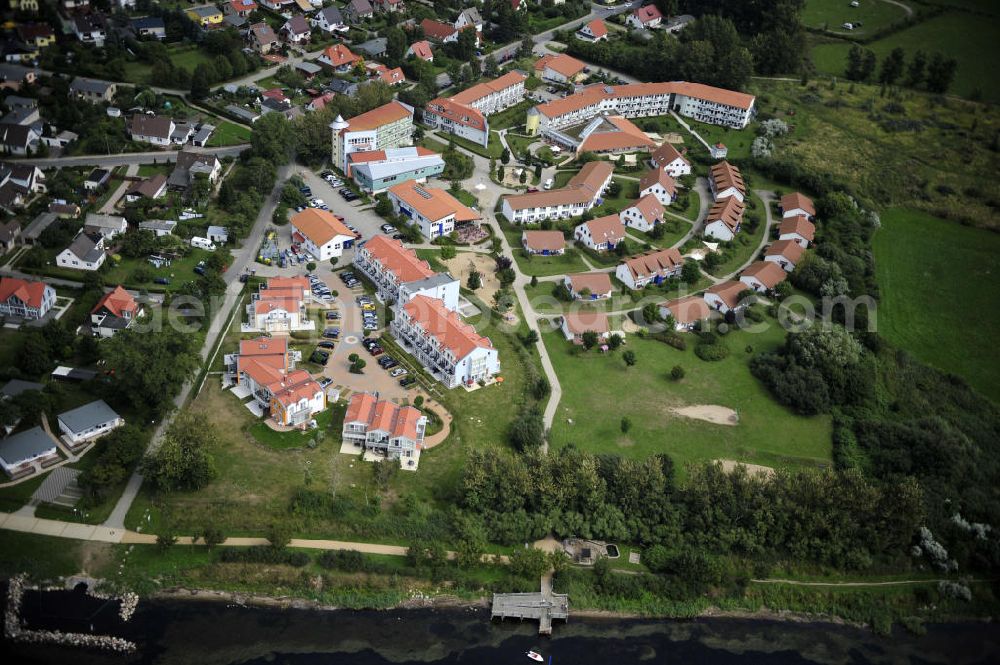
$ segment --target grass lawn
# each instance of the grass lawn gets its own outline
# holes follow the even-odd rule
[[[489,117],[489,124],[492,130],[497,130],[506,129],[524,125],[527,111],[536,104],[531,100],[525,100],[513,106],[494,114]]]
[[[849,2],[842,0],[807,0],[800,16],[802,24],[810,28],[831,30],[838,33],[842,32],[857,37],[869,35],[905,17],[906,13],[903,8],[880,0],[863,0],[858,7],[851,7]],[[854,23],[861,20],[862,26],[849,32],[840,26],[846,22]]]
[[[716,267],[711,273],[716,276],[723,276],[733,272],[749,260],[755,255],[763,237],[766,227],[765,213],[763,209],[764,203],[758,197],[754,196],[757,206],[762,218],[756,229],[751,235],[744,227],[732,242],[731,257]]]
[[[525,292],[534,309],[539,313],[548,314],[560,314],[570,303],[558,300],[552,294],[560,282],[541,281],[534,287],[529,285],[525,287]],[[613,289],[611,298],[592,301],[576,300],[572,306],[581,311],[604,311],[630,308],[633,304],[630,298],[623,298],[617,289]]]
[[[192,271],[199,261],[207,259],[211,252],[193,247],[188,254],[173,261],[171,265],[157,268],[144,259],[123,258],[120,263],[104,274],[106,284],[122,284],[131,288],[143,288],[153,291],[176,291],[198,276]],[[51,265],[45,266],[41,272],[49,276],[79,281],[83,274],[79,271],[54,265],[55,256],[61,249],[52,250]],[[171,280],[168,285],[158,285],[153,282],[145,283],[135,283],[130,277],[139,266],[147,267],[154,278],[165,277]]]
[[[197,46],[187,45],[168,46],[169,55],[173,64],[192,73],[199,64],[212,63],[213,57],[200,50]],[[143,84],[155,84],[156,82],[150,80],[152,72],[152,64],[138,61],[128,61],[124,63],[125,81]]]
[[[807,418],[798,416],[776,403],[749,371],[750,354],[743,350],[751,344],[755,353],[771,350],[783,344],[785,332],[770,318],[767,330],[758,334],[737,330],[721,339],[732,351],[728,359],[705,363],[694,355],[694,337],[687,335],[688,349],[682,352],[659,341],[628,335],[627,347],[636,353],[638,364],[628,369],[619,352],[607,354],[592,352],[571,355],[572,345],[557,331],[542,335],[564,390],[552,428],[552,442],[558,446],[573,444],[594,453],[616,453],[638,457],[666,451],[680,464],[716,459],[730,459],[778,467],[812,467],[830,465],[831,425],[829,416]],[[671,408],[703,404],[724,406],[738,411],[739,425],[719,425],[675,415]],[[687,376],[677,383],[667,376],[675,364],[684,368]],[[621,433],[620,418],[628,417],[633,425],[627,434]]]
[[[44,480],[48,473],[36,474],[35,477],[31,478],[13,486],[0,489],[0,511],[9,512],[14,512],[25,505]],[[5,481],[8,478],[4,476]]]
[[[82,541],[9,531],[3,533],[3,545],[0,549],[0,576],[9,577],[26,571],[35,581],[72,575],[80,570],[81,549],[84,545]]]
[[[912,210],[896,208],[885,212],[882,217],[882,227],[874,236],[873,247],[881,296],[878,320],[880,334],[925,362],[963,377],[979,391],[1000,403],[1000,384],[995,380],[1000,370],[1000,348],[996,343],[996,331],[1000,325],[1000,311],[986,303],[1000,303],[1000,283],[996,278],[997,257],[1000,252],[1000,236],[983,230],[965,227]]]
[[[961,220],[980,227],[1000,228],[1000,216],[991,202],[1000,199],[1000,182],[996,181],[997,159],[989,144],[1000,130],[1000,115],[988,111],[981,105],[954,99],[940,100],[924,93],[902,91],[898,101],[905,111],[891,116],[884,110],[889,101],[879,96],[879,87],[839,82],[833,87],[821,82],[804,88],[797,83],[754,81],[753,89],[761,103],[761,110],[787,121],[793,128],[789,135],[776,141],[776,149],[783,158],[797,163],[804,171],[844,184],[878,211],[894,207],[913,207],[943,218]],[[920,123],[922,131],[886,131],[874,118],[896,117]]]
[[[741,160],[749,158],[751,145],[756,135],[754,123],[743,129],[735,129],[704,123],[700,123],[691,119],[685,119],[689,126],[711,145],[721,142],[727,146],[728,150],[727,159],[732,160]],[[704,154],[708,150],[699,142],[693,138],[688,144],[691,150],[700,151]]]
[[[951,92],[966,97],[977,95],[990,102],[1000,101],[1000,90],[988,83],[993,79],[992,64],[1000,54],[1000,42],[995,38],[1000,30],[1000,17],[979,15],[960,11],[948,11],[940,15],[866,45],[881,59],[896,47],[901,47],[906,51],[907,63],[918,49],[930,54],[937,52],[957,60],[958,66]],[[846,60],[851,44],[845,40],[818,44],[812,49],[812,58],[818,71],[843,77],[846,66]],[[844,2],[845,12],[849,10]]]
[[[590,269],[583,260],[579,252],[573,247],[567,246],[564,254],[553,256],[527,255],[523,250],[521,241],[522,229],[514,226],[505,221],[501,221],[501,226],[510,245],[516,262],[522,273],[526,275],[539,277],[555,275],[562,275],[575,272],[585,272]]]
[[[337,420],[341,425],[345,411],[344,405],[336,405],[317,415],[316,419],[318,427],[316,430],[297,430],[282,432],[276,431],[262,421],[257,422],[249,427],[249,432],[257,441],[277,450],[286,450],[307,447],[308,442],[315,438],[322,438],[324,432],[333,426],[339,430],[339,425],[333,422]]]
[[[250,138],[251,130],[229,121],[223,121],[216,125],[216,128],[209,140],[208,145],[211,147],[219,147],[247,143]]]
[[[486,147],[461,137],[445,134],[438,134],[438,138],[447,138],[457,146],[461,147],[473,153],[488,159],[499,159],[503,151],[503,147],[496,131],[491,131],[489,137],[488,146]]]
[[[538,140],[536,137],[529,137],[508,133],[506,136],[507,143],[515,157],[522,158],[527,155],[529,145]]]
[[[627,231],[629,235],[639,239],[643,243],[647,243],[655,247],[662,248],[669,248],[673,246],[690,231],[692,224],[686,223],[679,219],[667,216],[664,222],[664,235],[658,239],[651,238],[648,233],[629,228]]]
[[[425,135],[419,142],[421,146],[439,153],[443,153],[447,148],[447,144]]]

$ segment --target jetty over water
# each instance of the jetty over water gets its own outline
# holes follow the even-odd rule
[[[549,635],[552,631],[552,619],[558,619],[567,620],[569,616],[568,594],[558,594],[543,590],[538,593],[517,593],[493,594],[491,618],[498,618],[502,620],[506,618],[530,619],[539,621],[539,634]]]

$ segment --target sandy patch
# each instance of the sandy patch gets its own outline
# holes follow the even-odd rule
[[[621,332],[625,333],[634,334],[638,332],[641,328],[630,318],[627,316],[623,316],[621,324]]]
[[[441,262],[446,266],[449,273],[460,281],[462,287],[466,287],[469,275],[473,269],[478,270],[482,277],[482,286],[473,293],[488,306],[492,306],[495,293],[501,287],[496,275],[496,262],[487,254],[467,252],[463,253],[459,252],[453,259]]]
[[[730,460],[717,459],[712,462],[717,462],[721,464],[723,469],[726,473],[732,473],[738,465],[745,466],[749,474],[756,475],[771,476],[776,471],[771,467]]]
[[[671,412],[688,418],[697,419],[716,424],[734,426],[738,423],[738,415],[734,410],[727,407],[715,405],[695,405],[684,407],[674,407]]]

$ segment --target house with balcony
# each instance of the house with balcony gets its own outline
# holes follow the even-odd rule
[[[710,315],[710,307],[704,298],[697,296],[687,296],[659,304],[659,312],[662,317],[669,317],[673,319],[675,332],[696,330],[701,322],[707,320]]]
[[[670,143],[666,142],[652,153],[650,161],[654,168],[664,171],[673,178],[691,174],[691,165],[681,152]]]
[[[680,276],[684,260],[677,248],[669,248],[644,254],[627,259],[616,268],[615,274],[618,279],[629,288],[633,290],[639,290],[650,284],[659,285],[668,279]]]
[[[307,312],[307,303],[311,301],[311,288],[305,276],[296,277],[273,277],[268,279],[252,297],[250,303],[246,305],[247,321],[242,327],[242,332],[286,332],[314,330],[315,322],[310,319]]]
[[[603,201],[603,195],[612,180],[613,168],[607,161],[593,161],[586,164],[562,188],[522,194],[506,195],[502,197],[502,213],[514,224],[537,222],[547,219],[563,219],[580,216]]]
[[[281,426],[302,426],[326,407],[326,398],[323,390],[307,371],[295,369],[295,364],[301,360],[301,354],[297,351],[288,349],[288,337],[260,337],[255,339],[241,340],[238,353],[226,355],[224,359],[227,372],[235,381],[234,393],[243,398],[252,396],[251,411],[260,416],[271,417]]]
[[[740,169],[724,160],[713,165],[710,170],[709,183],[715,201],[730,197],[735,197],[743,204],[747,193]]]
[[[37,320],[43,318],[56,302],[56,292],[52,287],[40,281],[31,281],[10,277],[0,277],[0,316],[17,318],[25,320]]]
[[[410,470],[416,469],[424,439],[428,418],[413,406],[401,406],[386,400],[380,400],[375,393],[362,392],[351,395],[342,428],[342,445],[341,452],[364,455],[364,460],[389,459],[399,459],[403,469]]]
[[[464,323],[456,312],[447,309],[441,300],[419,294],[398,309],[391,325],[391,333],[404,350],[411,354],[430,374],[447,388],[460,386],[472,387],[481,382],[489,382],[501,371],[498,353],[490,339],[479,335],[472,326]]]
[[[734,196],[730,196],[718,200],[711,206],[705,220],[704,234],[705,238],[712,238],[722,241],[732,241],[736,235],[740,231],[745,207],[741,200]]]
[[[143,307],[119,284],[116,288],[107,293],[100,299],[92,310],[90,316],[90,326],[92,333],[95,337],[108,338],[120,331],[132,327],[137,319],[143,315]]]
[[[401,242],[384,235],[376,235],[355,251],[353,263],[356,269],[363,274],[375,285],[377,297],[384,303],[403,305],[417,295],[440,299],[446,309],[453,311],[458,310],[459,290],[459,281],[447,273],[435,273],[426,261],[418,258],[413,250],[405,247]]]

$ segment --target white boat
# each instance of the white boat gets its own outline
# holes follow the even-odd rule
[[[526,654],[527,657],[535,661],[539,662],[543,662],[544,660],[543,656],[536,652],[532,651],[528,651]]]

